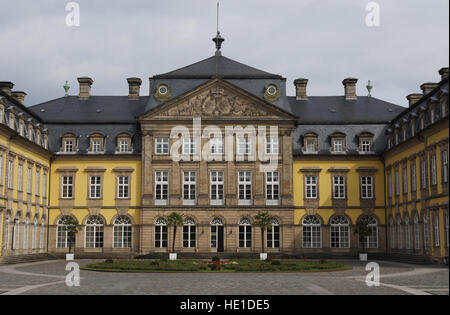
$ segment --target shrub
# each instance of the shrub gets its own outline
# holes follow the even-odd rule
[[[114,263],[114,260],[112,259],[107,259],[106,258],[105,263],[110,264]]]
[[[221,261],[219,257],[218,256],[214,256],[212,259],[213,262],[220,262]]]
[[[276,266],[280,266],[281,264],[282,263],[278,260],[273,260],[271,263],[271,265]]]

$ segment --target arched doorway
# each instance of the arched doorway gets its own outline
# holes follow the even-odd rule
[[[219,252],[224,252],[224,225],[223,221],[219,218],[216,218],[211,221],[211,248],[216,248],[218,253]]]

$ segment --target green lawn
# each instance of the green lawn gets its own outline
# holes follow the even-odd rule
[[[179,260],[175,261],[161,260],[107,260],[104,262],[95,263],[87,265],[81,268],[82,270],[99,271],[128,272],[314,272],[333,271],[348,270],[352,267],[333,262],[319,261],[291,260],[278,260],[266,261],[243,259],[238,260],[224,261],[223,260],[219,270],[215,270],[217,265],[199,260]]]

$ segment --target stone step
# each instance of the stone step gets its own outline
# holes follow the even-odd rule
[[[43,261],[52,260],[56,259],[53,255],[45,253],[41,253],[37,254],[31,254],[15,255],[5,256],[0,258],[0,265],[4,265],[21,264],[26,263]]]

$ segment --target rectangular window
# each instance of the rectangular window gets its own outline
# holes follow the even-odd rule
[[[439,215],[437,214],[435,215],[434,216],[434,221],[433,219],[434,225],[434,243],[435,247],[439,247],[440,245],[439,220]]]
[[[371,149],[371,142],[368,140],[362,140],[361,146],[362,152],[366,152],[365,153],[373,151]]]
[[[211,201],[211,205],[223,205],[224,203],[224,172],[220,171],[212,171],[210,175],[210,181]]]
[[[129,176],[118,176],[118,190],[117,188],[118,194],[118,199],[125,199],[129,198]]]
[[[39,196],[40,192],[40,171],[38,170],[36,170],[35,187],[35,195],[38,196]]]
[[[210,153],[214,155],[220,155],[224,154],[224,139],[222,138],[214,138],[210,140]]]
[[[411,137],[414,137],[415,135],[415,125],[414,121],[411,121]]]
[[[430,116],[431,124],[434,124],[435,120],[435,110],[433,107],[430,112]],[[434,106],[433,104],[432,106]]]
[[[251,172],[239,172],[238,175],[238,193],[239,197],[238,201],[239,205],[251,205],[252,183]]]
[[[304,142],[306,142],[306,146],[305,144],[306,149],[305,153],[316,153],[317,151],[317,140],[315,139],[308,139]]]
[[[101,177],[99,176],[90,176],[89,179],[89,184],[90,184],[89,188],[90,194],[89,192],[89,197],[92,199],[97,199],[101,198]]]
[[[267,205],[277,205],[279,204],[280,196],[279,172],[267,172],[266,175],[266,200]]]
[[[43,197],[46,198],[47,196],[47,173],[44,173],[43,178]]]
[[[196,172],[190,171],[186,172],[183,172],[183,204],[186,205],[195,205],[196,199]]]
[[[361,195],[362,199],[373,199],[373,177],[371,176],[362,176],[361,179]]]
[[[279,153],[279,139],[277,138],[266,138],[266,154],[271,155],[278,155]]]
[[[7,185],[9,189],[13,189],[13,180],[14,182],[13,173],[14,162],[10,160],[8,162],[8,181]]]
[[[65,152],[74,152],[74,144],[73,140],[65,140],[65,142],[64,146]]]
[[[403,194],[407,194],[408,192],[408,184],[407,173],[407,169],[405,166],[402,171],[403,171],[403,178],[402,182],[403,186]]]
[[[167,138],[156,138],[156,150],[156,154],[163,155],[165,155],[169,154],[169,139]]]
[[[197,150],[196,149],[196,139],[192,138],[183,138],[183,146],[182,153],[185,155],[195,155]]]
[[[333,143],[333,149],[334,153],[343,153],[344,151],[343,144],[343,140],[337,139],[339,140],[334,140]]]
[[[435,186],[436,184],[437,186],[437,171],[436,158],[436,154],[433,154],[431,157],[431,185]]]
[[[23,191],[23,165],[21,164],[19,164],[18,169],[18,189],[19,191]]]
[[[306,199],[317,199],[318,197],[317,180],[317,176],[305,176],[305,193]]]
[[[345,199],[345,177],[343,176],[333,176],[333,198],[336,199]]]
[[[241,155],[250,155],[251,153],[251,140],[248,138],[238,138],[238,154]]]
[[[417,184],[416,171],[416,166],[414,163],[411,167],[411,190],[412,192],[416,192],[417,188]]]
[[[93,140],[92,143],[92,151],[93,153],[97,153],[101,152],[101,141],[99,140]]]
[[[427,187],[427,180],[426,176],[427,172],[427,164],[425,160],[422,160],[421,163],[421,187],[422,189],[426,189]]]
[[[126,153],[130,151],[129,148],[129,141],[127,140],[120,140],[119,145],[119,152],[122,153]]]
[[[27,193],[30,194],[32,193],[32,170],[30,166],[27,170]]]
[[[388,177],[387,180],[388,197],[391,198],[392,198],[392,176],[390,172],[387,177]]]
[[[398,196],[400,195],[400,183],[399,174],[399,170],[395,170],[395,195]]]
[[[449,166],[448,161],[448,153],[447,151],[443,151],[442,154],[442,179],[443,183],[448,183]]]
[[[169,183],[168,178],[169,175],[167,171],[157,171],[155,174],[155,201],[156,205],[168,205],[168,187]]]
[[[61,183],[62,187],[61,188],[61,197],[64,198],[68,199],[73,198],[73,176],[62,176]]]

